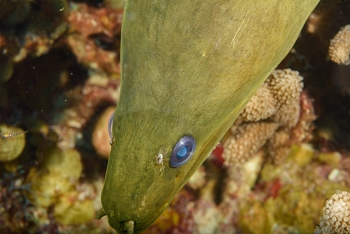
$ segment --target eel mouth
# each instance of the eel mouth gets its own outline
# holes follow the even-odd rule
[[[134,221],[131,220],[123,222],[124,230],[126,230],[126,233],[129,234],[134,234]]]

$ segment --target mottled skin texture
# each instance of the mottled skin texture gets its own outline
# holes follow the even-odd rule
[[[319,0],[267,0],[263,1],[241,0],[146,0],[140,1],[128,0],[126,4],[122,29],[121,63],[122,69],[122,84],[120,101],[116,110],[113,125],[113,142],[102,195],[103,208],[98,216],[107,214],[110,225],[121,233],[126,232],[124,221],[135,221],[135,233],[140,232],[152,224],[155,220],[169,204],[173,198],[207,157],[234,121],[242,109],[269,74],[290,50],[308,16]],[[169,167],[169,158],[175,143],[185,135],[191,135],[197,140],[197,147],[191,160],[181,167],[173,168]],[[163,164],[156,164],[158,153],[164,154]]]

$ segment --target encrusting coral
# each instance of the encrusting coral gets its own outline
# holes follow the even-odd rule
[[[227,166],[234,162],[244,162],[248,160],[260,149],[267,143],[271,159],[276,163],[282,162],[284,157],[289,151],[291,141],[290,137],[293,130],[297,125],[298,121],[303,121],[300,127],[302,132],[306,132],[311,128],[311,124],[315,117],[313,113],[312,105],[304,106],[310,112],[306,115],[301,115],[303,103],[301,101],[301,93],[303,85],[302,78],[297,71],[289,69],[276,70],[271,74],[253,97],[248,103],[237,120],[231,128],[231,135],[224,139],[224,148],[223,157]],[[308,99],[304,94],[302,100]],[[306,139],[302,136],[300,140]]]
[[[321,218],[320,226],[316,227],[315,234],[321,234],[325,233],[329,234],[334,233],[350,233],[350,193],[345,191],[335,194],[326,202],[326,206],[323,209],[323,215]]]
[[[350,63],[350,25],[347,25],[341,29],[330,42],[329,51],[329,55],[331,60],[336,63],[341,64],[349,65]]]

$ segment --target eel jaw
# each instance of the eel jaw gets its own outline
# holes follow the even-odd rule
[[[134,221],[131,220],[129,221],[124,222],[124,226],[127,232],[127,234],[133,234],[134,232]]]

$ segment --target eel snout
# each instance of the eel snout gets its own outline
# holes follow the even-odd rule
[[[125,228],[122,228],[126,231],[127,234],[134,234],[134,226],[135,222],[131,220],[127,221],[121,223],[122,225],[120,226]],[[98,219],[100,219],[107,214],[105,212],[103,209],[103,208],[97,213],[95,218]]]

